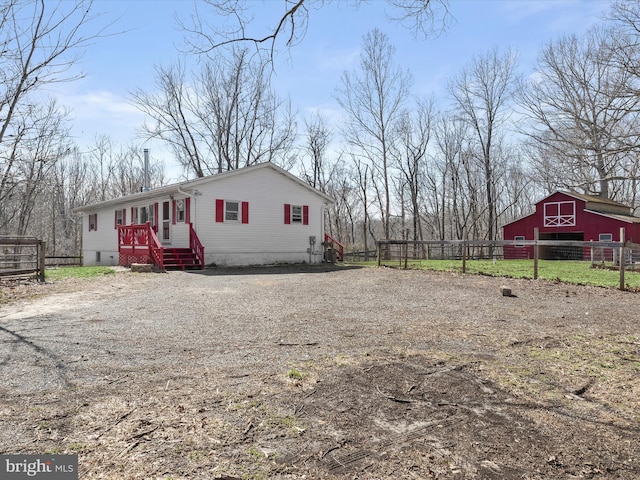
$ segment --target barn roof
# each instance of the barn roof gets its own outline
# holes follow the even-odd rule
[[[601,212],[590,210],[585,209],[584,211],[590,213],[595,214],[629,223],[640,224],[640,217],[636,217],[631,215],[611,214],[612,213]]]
[[[601,196],[584,194],[579,193],[575,192],[555,192],[558,193],[563,193],[570,196],[576,197],[585,201],[595,203],[610,205],[618,206],[626,208],[629,208],[629,206],[609,199]]]
[[[238,175],[242,175],[251,171],[256,171],[264,169],[271,169],[284,176],[322,198],[328,204],[333,204],[334,200],[328,195],[309,185],[297,177],[278,166],[270,162],[265,162],[259,164],[187,181],[168,185],[152,189],[148,191],[135,193],[120,197],[75,208],[73,212],[81,212],[128,203],[140,201],[173,194],[184,194],[186,189],[193,189],[199,186],[210,182],[223,181],[228,178]]]
[[[630,214],[631,208],[624,204],[603,197],[575,192],[556,191],[551,194],[546,196],[534,204],[537,205],[550,197],[559,193],[568,196],[587,202],[586,203],[584,211],[588,213],[596,214],[610,218],[616,219],[628,223],[640,224],[640,217],[636,217]],[[535,211],[531,213],[520,217],[510,222],[506,223],[501,226],[503,228],[506,226],[520,221],[535,214]]]

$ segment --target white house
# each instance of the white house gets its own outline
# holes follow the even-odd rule
[[[129,265],[133,263],[157,263],[161,268],[193,266],[202,268],[206,265],[246,265],[307,262],[314,263],[323,261],[324,223],[324,209],[333,204],[332,198],[308,185],[293,175],[270,162],[133,194],[123,197],[77,208],[83,217],[83,241],[82,252],[84,265]]]

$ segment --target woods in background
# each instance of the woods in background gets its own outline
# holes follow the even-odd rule
[[[506,47],[473,54],[464,68],[447,81],[447,98],[418,97],[414,93],[416,80],[395,61],[395,47],[383,31],[375,29],[364,35],[359,64],[336,80],[334,96],[343,113],[341,120],[330,120],[319,111],[305,117],[291,109],[291,100],[280,98],[272,88],[270,67],[277,41],[295,49],[295,41],[303,41],[305,22],[310,20],[312,0],[290,2],[278,30],[259,38],[232,37],[232,32],[216,32],[195,15],[193,25],[184,25],[193,54],[199,56],[198,68],[189,71],[182,62],[157,66],[154,91],[133,91],[130,102],[147,116],[140,138],[162,140],[183,170],[184,178],[195,178],[272,160],[334,198],[337,204],[327,213],[327,232],[353,250],[369,250],[378,238],[443,239],[498,239],[501,226],[529,212],[536,200],[558,189],[598,195],[639,208],[638,181],[640,174],[640,7],[637,1],[613,2],[608,16],[582,36],[557,37],[544,45],[526,78],[521,75],[516,52]],[[140,191],[144,180],[141,145],[119,145],[105,135],[97,135],[92,145],[76,145],[69,133],[69,111],[42,91],[44,86],[81,77],[69,68],[103,31],[95,19],[92,2],[5,1],[0,7],[0,186],[0,235],[34,235],[46,241],[51,255],[77,254],[80,246],[80,219],[71,212],[75,207]],[[446,27],[449,10],[447,1],[393,1],[395,19],[429,36]],[[168,183],[162,164],[151,161],[151,188]],[[222,3],[210,0],[207,4],[218,13]]]

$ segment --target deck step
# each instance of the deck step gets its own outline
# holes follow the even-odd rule
[[[195,253],[190,248],[165,248],[164,251],[163,260],[165,269],[188,269],[196,268],[201,269],[203,266],[198,259]]]

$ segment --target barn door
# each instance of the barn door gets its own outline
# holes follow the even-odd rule
[[[170,227],[171,223],[170,214],[171,210],[169,201],[164,201],[162,205],[162,237],[161,242],[170,242]]]

